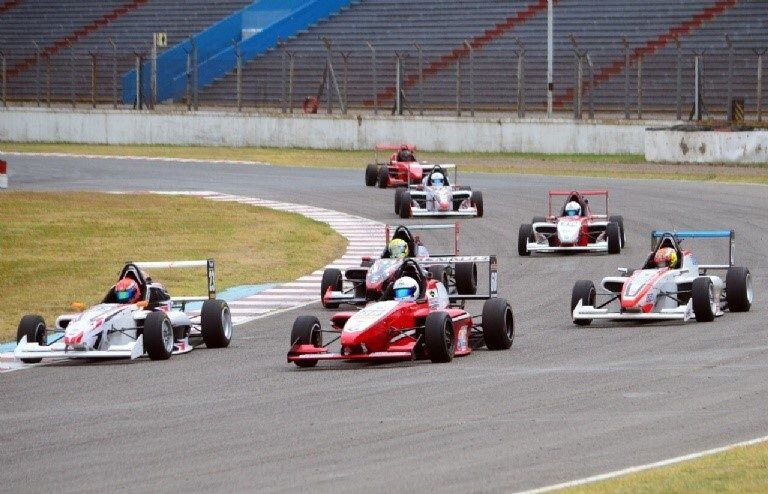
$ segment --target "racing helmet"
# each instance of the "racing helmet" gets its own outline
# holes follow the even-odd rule
[[[397,258],[406,258],[409,254],[408,244],[403,239],[397,238],[393,238],[389,243],[387,248],[390,256],[390,258],[396,259]]]
[[[443,174],[439,172],[435,172],[430,176],[431,184],[434,186],[443,186],[445,182],[445,178]]]
[[[655,254],[654,259],[654,263],[658,268],[667,267],[673,267],[676,265],[678,257],[676,252],[674,248],[669,247],[665,247],[658,250]]]
[[[395,281],[393,288],[393,296],[396,301],[411,301],[416,300],[419,296],[419,286],[416,280],[408,276],[404,276]]]
[[[137,282],[131,278],[125,277],[118,281],[114,288],[117,301],[124,304],[128,304],[136,302],[140,299],[140,290]]]
[[[571,201],[566,204],[564,211],[566,216],[580,216],[582,209],[580,204],[576,201]]]
[[[411,150],[406,146],[401,146],[397,156],[397,160],[401,162],[413,161],[413,154]]]

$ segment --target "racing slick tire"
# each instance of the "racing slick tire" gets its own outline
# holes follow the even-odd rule
[[[304,344],[310,344],[318,347],[322,347],[323,342],[320,322],[315,316],[299,316],[294,322],[291,332],[291,345]],[[299,367],[316,367],[318,360],[309,360],[293,361]]]
[[[594,306],[596,299],[596,292],[594,284],[591,280],[578,280],[573,287],[570,307],[572,314],[579,301],[584,305]],[[585,319],[581,318],[573,320],[574,324],[581,326],[591,325],[592,319]]]
[[[754,295],[751,276],[748,268],[742,267],[730,267],[727,271],[725,284],[726,298],[728,305],[728,309],[732,312],[746,312],[750,310]]]
[[[385,165],[380,167],[378,171],[378,176],[377,181],[378,187],[385,190],[388,186],[389,171],[387,166]]]
[[[365,186],[375,186],[377,181],[379,172],[379,168],[377,164],[368,164],[365,171]]]
[[[143,330],[143,341],[144,349],[151,360],[168,360],[171,356],[173,351],[174,341],[174,332],[170,320],[164,312],[151,312],[145,318]]]
[[[606,228],[606,234],[608,246],[608,254],[619,254],[622,248],[621,233],[620,228],[618,224],[613,222],[609,222]]]
[[[395,214],[399,216],[400,210],[400,204],[402,195],[405,191],[405,187],[397,187],[395,191],[394,204]]]
[[[432,265],[427,267],[427,270],[430,275],[432,279],[442,283],[447,287],[447,281],[446,270],[445,266],[439,265]]]
[[[469,262],[460,262],[455,264],[454,273],[456,288],[459,295],[474,295],[477,291],[477,267],[475,263]]]
[[[434,363],[444,363],[452,361],[455,351],[455,338],[452,321],[449,315],[444,312],[432,312],[426,317],[424,333],[425,344],[430,360]]]
[[[330,287],[332,291],[342,291],[343,281],[341,270],[334,268],[328,268],[324,270],[321,282],[321,287],[320,294],[323,307],[330,309],[334,309],[339,307],[339,303],[326,303],[324,300],[325,295],[329,287]]]
[[[547,222],[547,218],[545,217],[537,216],[533,217],[531,224],[532,223]]]
[[[201,311],[201,333],[203,341],[208,348],[225,348],[229,346],[233,333],[233,326],[231,312],[226,301],[215,299],[204,300]]]
[[[411,195],[409,191],[406,190],[401,193],[400,199],[399,214],[400,218],[407,219],[412,217],[412,202]]]
[[[608,218],[609,223],[617,223],[619,226],[621,242],[621,248],[623,249],[626,244],[626,237],[623,216],[619,215],[615,215]]]
[[[27,342],[31,343],[35,342],[42,346],[46,344],[46,326],[43,317],[38,315],[25,315],[21,319],[17,329],[17,344],[25,335],[27,339]],[[21,359],[22,362],[27,363],[37,363],[41,362],[42,358],[28,358],[26,359]]]
[[[482,324],[483,336],[486,347],[490,350],[504,350],[508,349],[512,346],[514,338],[514,319],[512,310],[509,304],[505,299],[495,297],[489,299],[484,303],[482,311]]]
[[[473,191],[471,195],[471,201],[472,205],[476,208],[477,212],[477,217],[483,217],[483,197],[481,191]]]
[[[709,277],[699,277],[693,280],[691,293],[692,303],[695,318],[697,322],[710,322],[714,320],[716,310],[715,303],[714,285]]]
[[[521,224],[519,231],[518,242],[518,254],[521,256],[530,256],[530,252],[527,247],[527,244],[535,240],[532,224]]]

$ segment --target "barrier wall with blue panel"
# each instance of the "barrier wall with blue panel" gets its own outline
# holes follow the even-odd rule
[[[157,66],[158,101],[177,99],[184,95],[187,85],[187,55],[193,51],[193,41],[196,48],[198,67],[198,88],[201,89],[235,69],[237,60],[234,44],[239,42],[243,64],[276,46],[279,40],[284,40],[350,5],[353,0],[260,0],[233,14],[205,30],[158,55]],[[134,102],[136,98],[136,74],[134,69],[124,75],[122,81],[124,103]],[[147,96],[150,86],[150,62],[145,62],[142,67],[142,90]]]

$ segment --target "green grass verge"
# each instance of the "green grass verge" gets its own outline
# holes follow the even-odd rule
[[[661,493],[762,493],[768,492],[768,442],[755,445],[736,448],[726,452],[661,468],[649,470],[612,479],[558,491],[569,494],[616,493],[616,494]]]
[[[54,193],[0,192],[0,289],[0,342],[14,339],[19,318],[26,313],[40,313],[50,325],[60,313],[69,311],[72,302],[97,303],[115,281],[125,260],[144,260],[215,259],[217,263],[217,286],[220,290],[230,286],[294,280],[341,256],[346,247],[346,240],[326,225],[299,215],[230,202],[215,202],[193,197],[146,195],[121,195],[90,193]],[[206,293],[205,269],[152,270],[153,279],[163,283],[176,295],[196,295]]]

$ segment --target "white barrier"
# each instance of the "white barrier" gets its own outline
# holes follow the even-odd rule
[[[740,131],[722,131],[718,130],[700,131],[688,131],[657,129],[648,129],[645,134],[645,159],[654,162],[751,164],[768,163],[768,131],[764,130]]]

